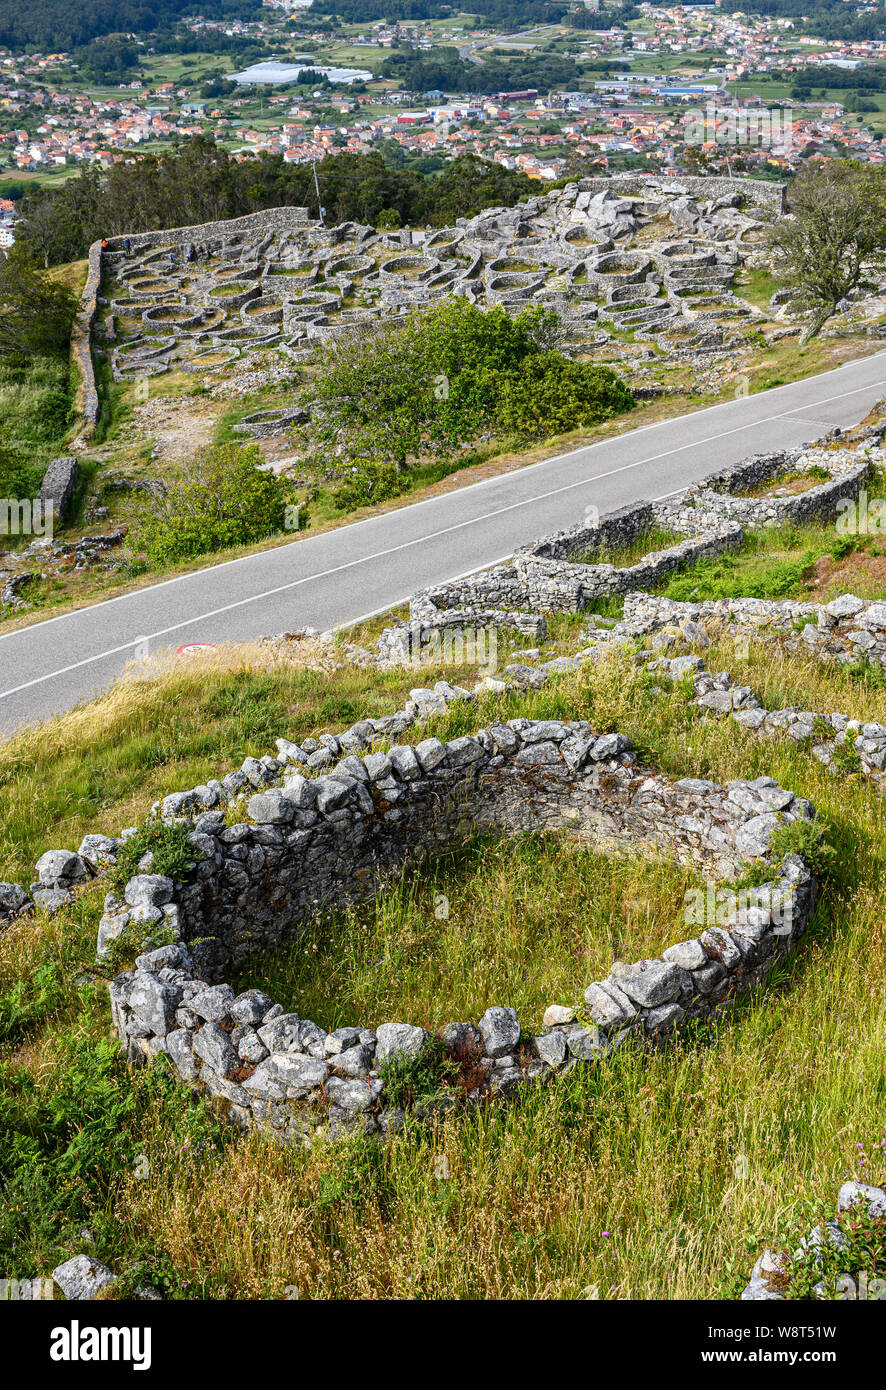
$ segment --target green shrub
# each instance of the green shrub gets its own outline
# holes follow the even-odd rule
[[[836,850],[828,840],[819,821],[799,819],[779,824],[773,832],[770,841],[770,858],[776,862],[793,853],[802,856],[817,875],[825,876],[832,870],[836,857]]]
[[[138,864],[147,852],[153,855],[152,872],[182,883],[189,879],[195,865],[195,850],[189,839],[192,828],[188,822],[178,821],[168,824],[162,821],[146,821],[120,848],[117,861],[110,879],[111,885],[116,892],[121,893],[129,879],[139,873]]]
[[[401,320],[377,325],[374,330],[325,345],[317,359],[310,390],[315,409],[305,433],[309,450],[319,460],[327,460],[330,450],[368,475],[366,459],[403,471],[421,457],[445,458],[483,433],[535,437],[606,419],[633,406],[633,396],[609,369],[574,363],[553,348],[559,334],[557,315],[540,307],[511,316],[499,305],[486,311],[460,297],[424,308]],[[366,501],[367,489],[364,485],[359,498]]]
[[[829,550],[830,556],[835,560],[839,560],[844,558],[855,551],[863,543],[860,538],[847,535],[838,535],[831,543]]]
[[[816,875],[825,879],[832,871],[836,861],[836,849],[826,837],[826,832],[819,821],[796,820],[791,822],[781,821],[771,834],[769,851],[765,859],[755,859],[744,863],[730,885],[735,891],[756,887],[772,881],[774,867],[786,857],[793,854],[800,855]]]
[[[843,1239],[838,1246],[823,1230],[820,1243],[808,1245],[805,1251],[795,1230],[786,1236],[783,1247],[784,1273],[777,1278],[778,1289],[787,1300],[841,1300],[848,1296],[845,1276],[865,1275],[869,1298],[881,1298],[886,1287],[886,1219],[869,1216],[865,1203],[857,1203],[847,1211],[831,1214],[829,1219],[839,1226]],[[819,1213],[817,1223],[819,1227],[828,1217]],[[855,1298],[865,1296],[856,1292]]]
[[[152,564],[159,565],[239,545],[254,543],[284,530],[289,487],[271,471],[259,467],[263,459],[257,446],[226,443],[203,450],[189,466],[187,472],[171,484],[163,497],[150,497],[142,502],[130,537],[134,550],[145,553]]]
[[[333,500],[338,509],[348,511],[387,500],[401,494],[407,486],[406,479],[399,473],[394,465],[373,462],[356,465],[334,491]]]
[[[609,368],[575,362],[554,350],[529,356],[503,380],[498,415],[499,428],[522,439],[561,433],[600,422],[634,408],[635,402],[629,390]]]
[[[0,356],[41,354],[66,356],[76,304],[75,296],[66,285],[52,278],[21,243],[17,243],[0,258]]]
[[[442,1038],[433,1038],[427,1042],[421,1052],[415,1058],[398,1053],[382,1062],[378,1068],[378,1073],[385,1086],[386,1101],[390,1105],[404,1107],[430,1101],[440,1092],[447,1079],[453,1079],[459,1070],[459,1063],[447,1053]]]
[[[833,751],[831,765],[834,770],[845,775],[853,775],[861,772],[861,757],[852,740],[848,739],[837,743]]]

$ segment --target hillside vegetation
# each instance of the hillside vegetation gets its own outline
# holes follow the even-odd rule
[[[4,1263],[13,1275],[40,1272],[86,1248],[123,1275],[117,1293],[148,1281],[175,1298],[371,1298],[734,1298],[763,1244],[795,1243],[848,1176],[881,1183],[886,1175],[884,999],[876,984],[886,972],[884,803],[867,781],[847,770],[837,779],[790,737],[756,740],[730,721],[704,720],[679,686],[663,691],[623,653],[529,693],[481,697],[432,720],[424,732],[448,738],[503,717],[584,718],[597,730],[626,732],[650,764],[674,775],[727,780],[767,775],[814,802],[835,852],[811,930],[791,960],[714,1026],[685,1031],[656,1053],[632,1047],[515,1099],[407,1127],[384,1145],[356,1137],[297,1152],[227,1128],[158,1064],[143,1073],[127,1069],[110,1037],[105,983],[92,961],[104,889],[99,882],[53,919],[24,917],[0,939],[4,1127],[12,1137],[0,1157],[8,1197],[0,1229]],[[654,861],[609,859],[557,838],[530,837],[506,846],[476,843],[404,876],[377,904],[315,924],[287,950],[244,968],[242,982],[272,986],[303,1014],[316,1009],[330,1026],[357,1016],[424,1018],[431,1026],[490,1002],[519,1002],[528,1017],[611,955],[656,949],[678,921],[686,874]],[[92,704],[0,747],[3,872],[24,880],[42,849],[139,821],[156,797],[267,750],[277,734],[302,739],[396,707],[416,673],[357,668],[305,645],[296,661],[270,651],[231,651],[192,665],[171,659]],[[886,689],[874,673],[727,644],[704,652],[709,670],[727,669],[774,708],[788,703],[886,722]],[[551,650],[575,650],[576,619],[554,624]],[[781,551],[804,554],[811,538],[781,534]],[[353,635],[369,642],[377,624]]]

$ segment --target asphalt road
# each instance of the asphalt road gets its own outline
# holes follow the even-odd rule
[[[137,654],[193,642],[241,641],[306,625],[323,629],[363,618],[402,601],[419,588],[461,575],[508,557],[518,545],[576,523],[590,505],[603,514],[636,500],[663,498],[718,468],[750,454],[810,443],[829,427],[855,425],[886,392],[886,351],[823,374],[653,425],[325,534],[204,569],[0,637],[0,735],[70,708],[103,690]]]

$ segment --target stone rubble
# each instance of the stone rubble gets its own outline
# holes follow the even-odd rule
[[[792,1262],[827,1242],[839,1249],[849,1248],[849,1241],[839,1221],[830,1221],[814,1226],[791,1258],[786,1252],[767,1249],[754,1265],[750,1281],[740,1295],[741,1301],[783,1301]],[[839,1188],[837,1200],[837,1214],[845,1213],[864,1205],[868,1218],[878,1222],[886,1219],[886,1189],[855,1181],[848,1181]],[[848,1260],[846,1270],[837,1276],[838,1296],[844,1299],[863,1298],[870,1295],[860,1289],[863,1275],[866,1281],[876,1277],[873,1270],[859,1270]],[[822,1280],[814,1289],[816,1297],[821,1299],[835,1296]],[[882,1297],[882,1292],[869,1296]]]

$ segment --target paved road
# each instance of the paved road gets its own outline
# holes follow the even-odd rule
[[[384,610],[422,587],[455,577],[509,556],[517,546],[578,521],[589,505],[604,513],[642,498],[659,499],[748,454],[811,442],[829,427],[855,425],[886,392],[886,351],[811,378],[654,425],[322,535],[186,575],[0,637],[0,733],[65,710],[105,688],[147,640],[151,651],[195,641],[244,640],[309,624],[322,629]]]

